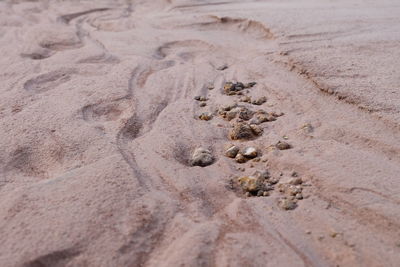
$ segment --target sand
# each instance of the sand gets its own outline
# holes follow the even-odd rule
[[[0,259],[0,266],[356,266],[398,266],[400,259],[400,89],[400,5],[394,0],[370,1],[353,0],[217,1],[162,0],[142,1],[39,1],[7,0],[0,2]],[[232,141],[227,137],[232,125],[216,114],[215,109],[238,100],[238,96],[226,96],[221,88],[227,81],[258,82],[247,94],[254,98],[267,97],[267,102],[254,108],[285,113],[275,121],[262,124],[263,135],[248,141]],[[293,211],[279,208],[280,193],[275,191],[269,197],[248,197],[231,185],[239,175],[251,175],[256,170],[267,170],[282,183],[289,181],[294,171],[304,180],[303,199]],[[224,155],[226,145],[231,143],[241,146],[255,146],[263,155],[263,161],[239,164]],[[198,146],[208,149],[215,159],[212,164],[204,167],[190,165],[191,154]],[[288,141],[293,148],[281,151],[268,148],[282,140]],[[214,116],[209,122],[197,119],[202,112],[211,112]],[[194,96],[207,96],[206,107],[200,107]]]

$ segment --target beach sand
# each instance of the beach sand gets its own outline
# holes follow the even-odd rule
[[[393,0],[371,1],[352,0],[244,1],[179,0],[125,1],[37,1],[8,0],[0,2],[0,266],[364,266],[398,266],[400,259],[400,4]],[[237,103],[243,117],[260,110],[274,115],[274,120],[259,124],[257,129],[261,131],[245,140],[230,140],[231,130],[241,121],[237,117],[229,122],[221,108]],[[257,197],[243,191],[237,177],[253,175],[255,171],[267,171],[278,184],[272,185],[266,196]],[[228,145],[257,148],[258,157],[241,164],[224,155]],[[282,208],[281,201],[292,201],[281,188],[295,177],[301,179],[302,198],[287,210]],[[256,83],[253,87],[241,90],[242,95],[227,95],[223,89],[227,82]],[[203,166],[193,166],[192,153],[200,146],[212,160]],[[239,101],[246,95],[254,99],[265,97],[267,101],[258,105]],[[274,146],[278,141],[290,143],[290,149],[280,150]],[[205,101],[194,100],[201,95]]]

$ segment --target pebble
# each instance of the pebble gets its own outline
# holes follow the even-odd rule
[[[236,162],[239,163],[243,163],[247,162],[247,158],[245,156],[240,153],[238,153],[235,158]]]
[[[263,181],[256,177],[252,176],[245,176],[238,178],[238,182],[241,187],[244,191],[252,193],[256,193],[261,190],[263,189]]]
[[[267,98],[265,97],[261,97],[257,99],[250,102],[254,105],[260,105],[264,104],[267,100]]]
[[[239,101],[241,102],[245,102],[250,103],[251,101],[251,97],[249,96],[244,96],[242,97],[241,97]]]
[[[208,85],[207,87],[209,90],[213,90],[214,89],[214,85]]]
[[[253,117],[254,113],[254,112],[246,108],[241,108],[239,112],[239,118],[246,121],[251,119]]]
[[[243,94],[239,91],[242,91],[244,88],[245,87],[243,83],[239,82],[235,83],[230,82],[226,82],[224,86],[224,90],[225,94],[230,95],[240,95]]]
[[[251,124],[250,127],[254,134],[257,135],[257,136],[262,134],[263,132],[262,128],[260,126],[253,124]]]
[[[226,112],[225,117],[226,120],[230,121],[236,117],[237,113],[237,111],[235,111],[231,110],[231,111]]]
[[[296,208],[297,206],[297,205],[293,200],[287,199],[280,199],[278,203],[280,208],[284,209],[285,210],[292,210]]]
[[[219,112],[225,112],[230,111],[235,108],[237,107],[237,103],[232,104],[223,106],[219,109]]]
[[[191,160],[190,159],[190,164],[193,166],[199,166],[204,167],[210,165],[214,162],[214,158],[212,155],[211,151],[201,147],[199,147],[193,152]]]
[[[230,158],[235,158],[237,155],[240,149],[239,148],[239,147],[232,145],[234,146],[232,146],[225,151],[225,155]]]
[[[207,121],[211,120],[213,116],[212,113],[208,112],[206,112],[202,113],[199,117],[199,119]]]
[[[294,185],[298,185],[302,184],[303,181],[302,180],[300,177],[298,177],[291,179],[289,182],[289,184]]]
[[[303,195],[300,193],[299,193],[295,195],[295,198],[299,200],[303,199]]]
[[[230,131],[229,134],[230,139],[235,140],[246,139],[248,140],[254,138],[256,134],[255,133],[252,127],[250,127],[250,125],[246,123],[236,123]]]
[[[272,115],[273,114],[259,114],[256,116],[258,120],[262,123],[267,122],[276,121],[277,119],[277,117]]]
[[[306,133],[312,133],[314,131],[314,127],[309,123],[307,123],[305,124],[300,128]]]
[[[205,102],[201,102],[203,103],[200,103],[200,107],[205,107],[207,104]]]
[[[275,146],[280,150],[286,150],[291,148],[291,145],[288,143],[283,141],[279,141]]]
[[[201,96],[195,96],[194,99],[198,101],[200,101]]]
[[[257,157],[258,153],[256,148],[252,147],[248,147],[244,149],[242,154],[246,157],[249,158],[253,158]]]
[[[261,123],[259,119],[255,118],[251,118],[253,119],[249,120],[249,124],[253,124],[258,125]]]
[[[270,173],[267,171],[257,171],[252,175],[254,176],[261,179],[266,180],[270,178]]]
[[[330,235],[333,239],[334,238],[339,234],[336,232],[331,232]]]

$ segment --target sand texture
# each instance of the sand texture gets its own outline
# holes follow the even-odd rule
[[[234,1],[188,0],[109,0],[90,1],[2,0],[0,7],[0,266],[50,266],[247,266],[400,266],[400,5],[398,0],[364,1],[360,0]]]

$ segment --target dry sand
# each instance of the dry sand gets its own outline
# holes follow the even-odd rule
[[[185,1],[181,0],[125,1],[44,1],[0,0],[0,266],[11,266],[399,266],[400,260],[400,62],[400,6],[397,0],[367,1],[356,0],[242,1]],[[264,134],[249,142],[234,141],[240,145],[253,145],[260,149],[267,162],[241,164],[245,172],[236,170],[239,164],[223,155],[231,124],[217,116],[208,122],[196,119],[199,114],[233,102],[239,97],[223,95],[221,89],[225,81],[258,82],[248,93],[253,97],[267,96],[268,102],[258,107],[267,111],[284,112],[276,121],[262,124]],[[296,209],[287,211],[278,208],[279,191],[268,197],[247,197],[229,187],[232,177],[266,169],[282,181],[287,181],[294,170],[305,181],[304,196]],[[188,164],[192,152],[198,145],[210,149],[216,160],[211,166],[194,168]],[[272,152],[266,148],[280,140],[286,135],[293,149]],[[201,107],[193,98],[197,95],[208,96],[207,107]],[[210,83],[216,87],[213,91],[206,88]],[[218,70],[224,63],[229,68]]]

